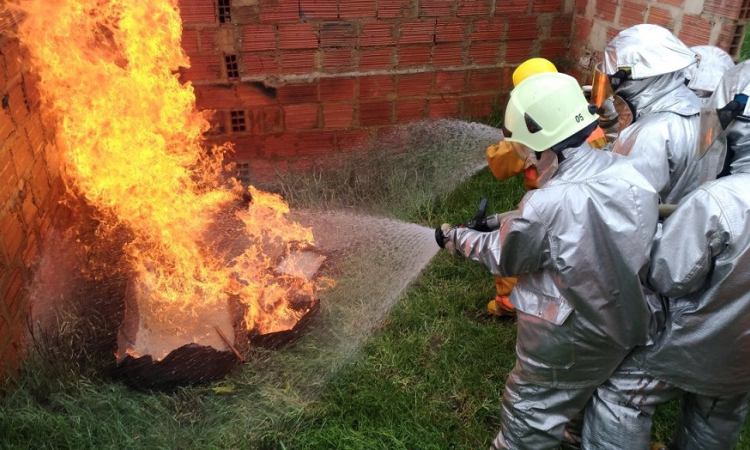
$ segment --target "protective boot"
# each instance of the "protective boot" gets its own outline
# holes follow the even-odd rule
[[[515,307],[511,304],[508,296],[502,296],[498,295],[487,304],[487,311],[491,314],[495,316],[502,317],[516,317],[516,311]]]
[[[515,317],[516,315],[515,307],[509,302],[509,297],[517,281],[517,277],[507,277],[495,276],[496,293],[496,297],[489,302],[487,306],[487,311],[492,315],[500,317]]]

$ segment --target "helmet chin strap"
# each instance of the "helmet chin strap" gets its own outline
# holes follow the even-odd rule
[[[597,127],[599,122],[596,120],[583,129],[557,144],[549,149],[556,153],[559,162],[562,162],[565,158],[562,151],[568,148],[580,147]]]

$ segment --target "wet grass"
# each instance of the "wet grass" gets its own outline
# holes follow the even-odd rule
[[[222,382],[208,386],[179,389],[171,393],[142,393],[111,379],[98,368],[106,366],[96,354],[82,352],[75,346],[81,335],[80,327],[67,327],[46,346],[56,351],[29,358],[16,386],[0,402],[0,449],[486,449],[500,424],[500,398],[505,378],[514,363],[515,322],[488,317],[484,312],[485,302],[495,294],[492,277],[479,265],[438,254],[355,356],[331,377],[312,389],[287,369],[289,365],[264,366],[262,358],[246,365]],[[442,222],[459,223],[472,219],[481,196],[488,196],[491,211],[511,210],[524,193],[520,179],[498,183],[486,168],[446,196],[429,198],[402,214],[401,219],[434,227]],[[655,426],[655,438],[663,440],[670,434],[676,407],[673,403],[659,412]],[[739,448],[750,449],[750,433],[745,429]]]

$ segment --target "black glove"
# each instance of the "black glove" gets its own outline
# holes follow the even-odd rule
[[[731,122],[739,115],[744,111],[745,105],[737,100],[732,100],[726,105],[722,108],[717,109],[719,119],[722,129],[726,129]]]
[[[440,248],[448,250],[453,256],[460,256],[456,251],[455,241],[456,237],[456,232],[457,228],[450,225],[451,224],[443,223],[440,228],[436,228],[435,233],[436,242]]]
[[[441,226],[435,229],[435,237],[437,244],[441,249],[445,249],[446,236],[445,235]]]
[[[482,218],[478,223],[473,220],[466,224],[465,227],[477,231],[483,232],[487,232],[492,231],[488,224],[488,218]]]
[[[487,228],[486,221],[486,211],[488,202],[488,198],[482,198],[478,207],[476,216],[464,226],[467,228],[472,229],[478,231],[491,231]]]

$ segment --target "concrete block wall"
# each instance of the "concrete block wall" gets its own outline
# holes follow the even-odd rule
[[[59,203],[63,193],[60,177],[58,156],[51,127],[44,123],[39,113],[40,99],[35,75],[29,73],[27,59],[17,40],[0,35],[0,266],[0,379],[16,372],[27,329],[28,295],[27,289],[32,277],[35,259],[44,243],[50,226],[64,212]]]
[[[594,64],[602,60],[602,52],[606,44],[622,29],[641,23],[652,23],[666,27],[689,46],[702,45],[716,45],[727,51],[736,59],[742,44],[746,27],[750,16],[750,0],[575,0],[572,42],[570,50],[570,56],[573,62],[572,71],[582,82],[589,78]]]
[[[564,66],[570,40],[573,0],[180,0],[180,8],[184,23],[183,45],[193,65],[181,75],[195,85],[198,108],[216,110],[210,143],[234,142],[238,174],[247,181],[258,180],[277,171],[300,171],[309,169],[321,155],[372,145],[379,135],[397,124],[444,117],[473,118],[487,116],[496,104],[502,104],[511,87],[511,71],[526,58],[542,55]]]

